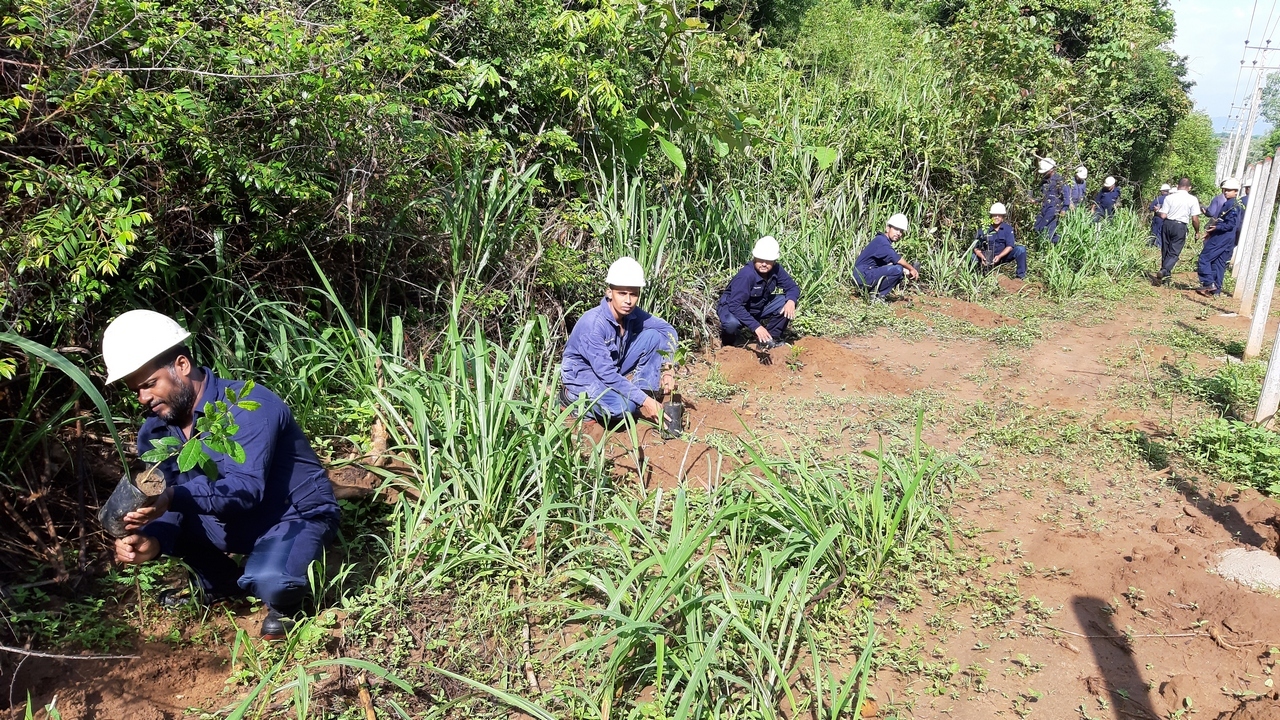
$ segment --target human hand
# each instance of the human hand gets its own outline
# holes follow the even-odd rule
[[[784,305],[781,312],[783,316],[790,320],[794,319],[796,311],[796,303],[789,299]]]
[[[755,334],[759,342],[764,343],[771,342],[773,339],[768,330],[762,325],[755,329]]]
[[[639,411],[642,417],[651,421],[657,422],[661,419],[662,410],[660,405],[653,397],[646,397],[645,402],[640,406]]]
[[[125,515],[123,519],[125,528],[129,530],[135,530],[160,517],[167,512],[172,500],[172,488],[166,488],[151,504],[138,509]]]
[[[662,372],[660,383],[660,385],[665,395],[675,392],[676,386],[675,374],[673,370],[666,370]]]
[[[131,564],[141,564],[154,559],[160,554],[160,547],[158,541],[149,536],[138,534],[132,534],[114,541],[115,558],[117,562]]]
[[[918,279],[919,273],[917,269],[913,267],[907,268],[909,274],[912,279]]]

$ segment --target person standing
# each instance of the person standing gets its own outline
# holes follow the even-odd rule
[[[1169,193],[1171,189],[1170,185],[1166,184],[1162,184],[1158,194],[1148,206],[1148,211],[1152,213],[1150,245],[1154,247],[1159,247],[1163,225],[1163,218],[1161,218],[1158,211],[1164,199]]]
[[[754,244],[752,261],[738,272],[721,294],[718,303],[717,314],[721,324],[721,345],[731,345],[736,341],[741,330],[745,328],[751,332],[763,349],[771,349],[781,344],[784,333],[795,314],[800,294],[800,288],[779,262],[780,250],[778,243],[772,236],[763,236]]]
[[[674,374],[663,367],[677,347],[677,333],[671,325],[638,307],[640,293],[646,284],[643,269],[632,257],[621,257],[608,270],[604,297],[599,305],[585,312],[575,324],[565,346],[561,375],[562,385],[561,402],[566,406],[583,397],[589,404],[588,413],[603,424],[613,424],[627,416],[637,414],[656,423],[660,421],[662,412],[657,396],[674,388]]]
[[[1206,231],[1203,248],[1198,259],[1197,269],[1201,286],[1195,291],[1204,297],[1221,295],[1225,278],[1225,270],[1237,243],[1240,225],[1243,219],[1245,206],[1237,197],[1240,186],[1234,178],[1227,178],[1221,187],[1225,200],[1217,215],[1213,216]]]
[[[1040,159],[1038,166],[1039,172],[1040,211],[1032,229],[1054,244],[1059,243],[1058,225],[1060,219],[1069,203],[1069,192],[1061,175],[1055,171],[1056,162],[1050,158]]]
[[[1094,223],[1111,218],[1114,214],[1120,194],[1115,177],[1107,176],[1104,181],[1103,189],[1096,194],[1094,201]]]
[[[1172,272],[1186,243],[1188,223],[1192,224],[1196,233],[1200,232],[1200,205],[1198,200],[1191,192],[1191,180],[1184,176],[1179,182],[1177,189],[1166,196],[1159,209],[1159,214],[1163,221],[1161,244],[1161,264],[1158,273],[1152,276],[1153,284],[1168,284],[1171,280]]]
[[[990,208],[990,226],[984,231],[979,231],[978,242],[974,245],[974,266],[985,270],[993,269],[1004,263],[1015,262],[1015,278],[1024,280],[1027,272],[1026,261],[1026,247],[1016,244],[1012,228],[1004,222],[1007,211],[1002,203],[996,202]]]
[[[856,259],[853,279],[854,285],[874,293],[873,302],[884,302],[889,293],[906,277],[919,278],[918,270],[901,256],[893,247],[893,243],[900,239],[908,229],[908,222],[905,214],[897,213],[890,218],[883,233],[877,235],[860,253]]]
[[[168,608],[193,603],[208,605],[225,598],[249,595],[262,599],[268,610],[259,634],[266,640],[283,640],[312,591],[311,567],[323,557],[325,546],[337,533],[341,514],[326,471],[283,399],[255,384],[231,411],[237,428],[233,439],[241,445],[244,457],[237,458],[205,447],[212,461],[182,472],[177,456],[158,463],[167,488],[152,503],[123,516],[125,528],[132,533],[114,542],[116,560],[131,564],[147,563],[162,554],[181,559],[193,574],[195,596],[168,589],[157,600]],[[185,342],[191,335],[168,316],[148,310],[133,310],[120,315],[107,327],[102,342],[108,384],[123,381],[149,415],[137,434],[137,452],[141,456],[169,437],[183,444],[198,434],[198,422],[213,406],[245,388],[246,382],[219,378],[210,368],[197,366]],[[245,555],[243,566],[230,556]]]
[[[1076,168],[1074,180],[1069,189],[1070,193],[1070,199],[1069,208],[1082,207],[1086,198],[1086,182],[1088,175],[1087,168],[1083,165]]]

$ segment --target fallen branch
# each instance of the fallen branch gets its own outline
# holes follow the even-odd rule
[[[27,656],[63,660],[110,660],[137,659],[141,656],[135,655],[64,655],[47,653],[2,645],[0,645],[0,651],[18,654]]]

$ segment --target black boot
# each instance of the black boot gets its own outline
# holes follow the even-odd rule
[[[271,641],[285,640],[288,632],[293,629],[295,622],[291,617],[286,616],[274,609],[269,609],[267,616],[263,620],[260,630],[260,639]]]

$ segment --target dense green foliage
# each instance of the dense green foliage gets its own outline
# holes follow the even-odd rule
[[[1160,156],[1153,172],[1143,187],[1143,196],[1148,203],[1158,194],[1160,185],[1166,183],[1173,185],[1182,177],[1190,177],[1194,193],[1211,197],[1216,191],[1216,156],[1219,140],[1214,136],[1211,119],[1204,113],[1197,112],[1186,115],[1180,119],[1170,134],[1167,148]]]
[[[1181,444],[1180,449],[1189,459],[1211,472],[1216,479],[1251,486],[1271,495],[1280,495],[1280,434],[1239,420],[1217,419],[1201,425]]]
[[[87,342],[110,311],[166,297],[198,313],[212,277],[248,277],[283,288],[306,281],[296,262],[304,246],[318,256],[344,292],[432,316],[470,279],[468,303],[482,315],[519,297],[541,310],[590,299],[599,250],[638,250],[641,237],[603,237],[598,202],[637,182],[650,205],[677,209],[684,233],[719,236],[722,249],[696,275],[704,284],[736,265],[755,233],[826,236],[819,260],[837,265],[892,211],[904,210],[928,227],[979,222],[986,203],[1002,198],[1020,226],[1030,221],[1031,207],[1023,202],[1034,154],[1050,154],[1138,184],[1151,177],[1171,131],[1188,111],[1180,61],[1162,47],[1172,34],[1171,12],[1148,1],[1059,0],[1016,6],[992,2],[942,2],[899,10],[848,2],[746,6],[619,1],[582,4],[489,2],[465,6],[351,1],[300,4],[37,1],[13,4],[6,11],[0,170],[10,191],[3,215],[0,321],[43,338]],[[666,253],[678,265],[691,247],[681,242]]]

